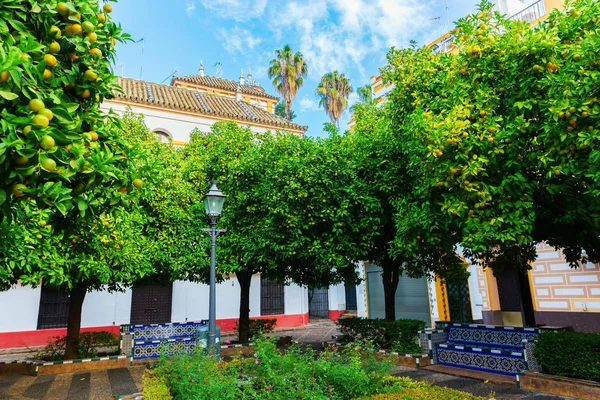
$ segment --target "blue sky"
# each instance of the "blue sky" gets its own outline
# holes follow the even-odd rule
[[[250,68],[254,78],[270,93],[277,94],[267,76],[268,65],[276,49],[289,43],[295,51],[301,51],[308,61],[309,73],[304,86],[294,99],[295,122],[309,126],[308,136],[321,136],[323,123],[328,121],[325,112],[317,107],[317,101],[314,93],[321,76],[326,72],[337,70],[349,76],[354,88],[367,84],[385,63],[385,55],[391,46],[406,47],[412,39],[422,45],[428,43],[446,32],[446,2],[448,7],[449,26],[460,17],[475,11],[478,0],[365,0],[303,0],[299,1],[273,0],[122,0],[113,6],[113,17],[136,40],[144,39],[144,43],[119,44],[117,48],[118,59],[115,73],[139,80],[141,65],[143,80],[160,83],[177,69],[180,76],[196,74],[202,59],[207,75],[215,75],[215,63],[221,62],[223,78],[238,79],[241,68],[246,75]],[[345,129],[348,118],[347,114],[341,121],[341,127]],[[350,103],[356,102],[356,95],[351,95]]]

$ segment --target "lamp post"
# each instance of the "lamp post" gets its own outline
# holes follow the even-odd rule
[[[216,238],[218,233],[216,227],[217,222],[222,213],[223,205],[226,196],[217,188],[217,181],[213,179],[211,187],[204,197],[204,202],[206,214],[210,226],[211,250],[210,273],[209,311],[209,328],[208,345],[209,349],[216,345],[216,340]]]

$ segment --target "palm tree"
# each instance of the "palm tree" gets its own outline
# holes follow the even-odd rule
[[[370,104],[373,100],[373,95],[371,85],[367,84],[363,86],[362,86],[357,89],[357,93],[359,97],[360,102],[364,104]]]
[[[317,97],[319,97],[319,105],[325,109],[333,124],[337,126],[338,121],[348,104],[348,98],[353,89],[352,88],[350,80],[342,73],[341,75],[338,71],[334,71],[325,74],[322,78],[316,91]]]
[[[292,102],[299,88],[303,86],[304,82],[304,78],[308,72],[307,65],[302,54],[299,52],[294,53],[289,45],[285,45],[283,48],[276,51],[276,58],[270,61],[270,66],[268,70],[268,75],[276,89],[283,97],[285,105],[285,114],[287,119],[291,121],[292,115]]]

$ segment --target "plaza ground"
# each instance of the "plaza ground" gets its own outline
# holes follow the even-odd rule
[[[37,377],[25,376],[0,376],[0,400],[12,399],[63,400],[108,400],[139,393],[142,389],[142,377],[146,364],[135,364],[134,367]],[[499,400],[525,399],[538,400],[570,400],[570,398],[530,392],[516,388],[513,378],[493,380],[481,381],[486,375],[475,372],[471,376],[480,378],[459,377],[442,372],[452,371],[452,369],[441,370],[436,366],[431,369],[416,369],[397,366],[393,374],[397,376],[407,376],[414,380],[425,381],[437,386],[447,387],[485,397],[492,396]],[[322,346],[323,342],[332,340],[332,336],[339,335],[339,331],[333,322],[315,322],[305,327],[276,331],[273,336],[289,336],[303,345]]]

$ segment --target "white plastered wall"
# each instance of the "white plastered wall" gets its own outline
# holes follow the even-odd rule
[[[120,114],[124,113],[128,107],[136,114],[142,114],[146,125],[150,131],[158,130],[165,131],[171,135],[172,139],[177,141],[188,142],[190,138],[190,133],[196,128],[203,132],[209,132],[212,125],[216,123],[218,120],[197,116],[188,115],[172,112],[168,110],[159,110],[136,106],[129,106],[124,104],[107,101],[101,105],[101,109],[107,111],[111,108],[116,112]],[[273,129],[268,129],[251,125],[248,125],[254,133],[263,133]]]
[[[32,288],[28,286],[15,285],[12,289],[4,292],[0,292],[0,332],[11,332],[36,330],[41,292],[41,288]]]
[[[304,314],[308,313],[309,308],[308,299],[308,290],[304,287],[295,284],[291,284],[288,286],[284,286],[284,308],[285,314],[289,315]],[[260,307],[260,301],[259,304]]]
[[[100,291],[94,291],[87,293],[83,304],[81,326],[84,327],[92,327],[116,325],[126,324],[130,324],[131,304],[132,293],[131,289],[127,289],[123,292],[116,292],[110,293],[106,290]]]
[[[173,286],[172,311],[172,322],[178,322],[204,320],[208,319],[209,286],[205,284],[182,281],[174,281]],[[217,319],[239,318],[240,288],[236,278],[234,277],[217,284],[216,289],[217,311]],[[253,275],[250,289],[250,317],[260,316],[260,275]]]

